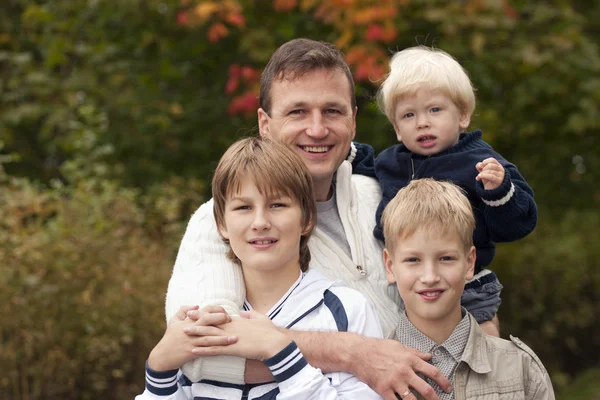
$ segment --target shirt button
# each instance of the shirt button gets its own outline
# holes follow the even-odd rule
[[[434,355],[439,356],[441,356],[441,351],[438,349],[437,349],[434,351]]]

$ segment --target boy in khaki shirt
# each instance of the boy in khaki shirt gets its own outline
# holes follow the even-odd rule
[[[382,219],[386,245],[384,256],[388,281],[396,284],[405,304],[396,333],[397,339],[405,345],[433,355],[431,361],[451,382],[454,389],[452,393],[445,393],[432,381],[427,379],[441,400],[485,399],[554,399],[554,393],[548,373],[534,352],[517,338],[510,336],[511,341],[486,335],[474,319],[460,304],[465,282],[473,277],[476,254],[473,244],[474,216],[469,202],[460,188],[451,183],[428,179],[412,180],[385,208]],[[398,399],[413,400],[418,394],[408,387],[397,395]]]

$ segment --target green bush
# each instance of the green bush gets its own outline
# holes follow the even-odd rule
[[[0,365],[3,375],[0,379],[0,399],[51,399],[127,398],[143,390],[145,358],[164,330],[164,296],[178,243],[184,229],[181,213],[185,204],[193,202],[197,205],[201,200],[192,189],[187,197],[182,182],[157,187],[152,195],[142,196],[133,191],[118,187],[106,181],[82,180],[73,188],[39,188],[23,180],[4,181],[0,190]]]
[[[501,245],[492,267],[497,272],[504,287],[502,294],[503,302],[499,312],[502,336],[506,337],[511,334],[519,337],[534,349],[549,371],[555,386],[560,388],[566,385],[572,377],[568,373],[591,367],[598,366],[600,350],[600,325],[597,320],[600,313],[600,248],[597,244],[600,215],[595,211],[565,211],[560,219],[553,220],[541,210],[539,227],[526,239],[514,243]]]

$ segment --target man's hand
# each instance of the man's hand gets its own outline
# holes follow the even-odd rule
[[[255,311],[242,311],[239,318],[233,318],[231,322],[220,325],[221,332],[214,332],[221,335],[224,334],[237,339],[237,343],[226,346],[198,347],[193,350],[193,353],[199,356],[228,355],[263,361],[262,360],[272,357],[288,345],[291,341],[285,334],[280,332],[268,317]],[[186,333],[196,335],[207,335],[206,327],[201,327],[195,326],[186,329]]]
[[[350,372],[377,392],[386,400],[394,400],[398,398],[395,394],[403,394],[412,388],[427,400],[439,400],[433,388],[416,374],[419,373],[432,379],[442,388],[449,393],[452,389],[449,380],[435,367],[426,362],[431,356],[405,346],[394,340],[365,338],[353,356],[353,361]],[[407,395],[404,399],[411,399],[415,396]]]
[[[476,164],[476,168],[479,172],[476,178],[477,181],[482,181],[485,190],[492,190],[497,188],[501,185],[504,180],[505,175],[505,171],[501,164],[494,158],[490,157]]]

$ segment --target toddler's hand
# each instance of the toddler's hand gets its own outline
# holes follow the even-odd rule
[[[492,190],[498,188],[502,183],[504,179],[505,175],[505,171],[502,165],[494,158],[488,158],[476,164],[476,168],[479,172],[476,178],[477,181],[482,181],[484,186],[485,190]]]

